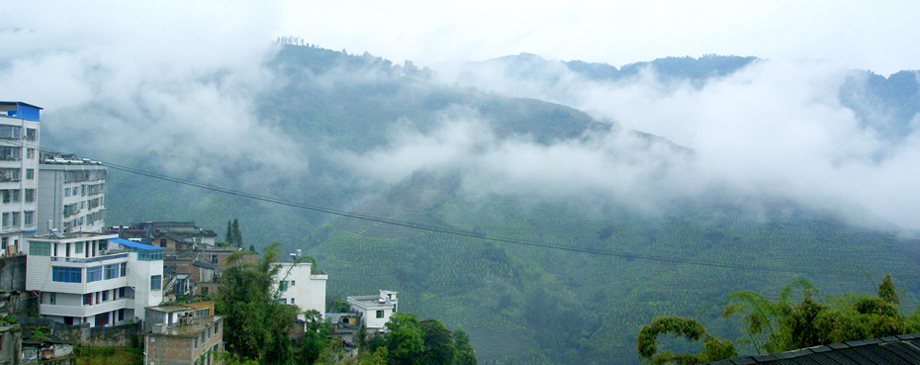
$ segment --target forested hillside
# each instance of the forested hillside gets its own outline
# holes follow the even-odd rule
[[[239,218],[245,246],[281,241],[283,250],[302,248],[329,274],[328,293],[331,297],[372,294],[383,288],[399,291],[401,310],[442,320],[449,329],[464,328],[482,363],[636,363],[636,333],[657,315],[683,315],[699,318],[711,332],[728,339],[741,333],[717,317],[728,293],[745,289],[773,295],[794,279],[808,279],[825,293],[873,292],[881,274],[891,274],[900,285],[902,308],[915,307],[920,287],[915,268],[920,256],[920,245],[906,230],[866,228],[829,212],[774,195],[757,204],[756,215],[718,189],[699,194],[707,198],[665,198],[651,192],[679,188],[683,162],[695,160],[695,151],[653,135],[627,129],[574,108],[530,98],[514,98],[464,85],[440,83],[433,71],[410,64],[396,65],[368,54],[352,55],[310,46],[284,46],[266,66],[273,85],[256,95],[256,114],[263,124],[297,142],[302,155],[275,176],[251,176],[262,166],[243,158],[229,177],[209,183],[288,201],[379,218],[359,220],[206,191],[114,170],[110,171],[107,224],[125,224],[138,220],[191,220],[220,231],[227,219]],[[881,105],[899,117],[889,130],[893,137],[904,136],[917,107],[916,73],[888,77],[854,78],[841,89],[839,98],[859,115],[870,115]],[[565,63],[569,69],[591,80],[627,79],[652,66],[671,79],[688,79],[697,86],[748,67],[756,58],[707,56],[701,59],[677,58],[621,67],[577,62]],[[135,168],[163,170],[165,156],[150,154],[134,158]],[[596,186],[578,180],[597,180],[634,188],[614,197]],[[424,229],[390,225],[378,220],[409,222]],[[602,156],[586,173],[571,166],[591,162]],[[543,74],[519,68],[518,78]],[[875,97],[878,103],[857,104]],[[527,169],[543,165],[548,171]]]

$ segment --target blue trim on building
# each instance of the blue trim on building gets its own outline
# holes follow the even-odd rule
[[[163,248],[147,245],[140,243],[119,238],[112,238],[110,239],[106,239],[110,242],[116,243],[128,247],[140,250],[150,251],[154,250],[158,250],[162,251]]]

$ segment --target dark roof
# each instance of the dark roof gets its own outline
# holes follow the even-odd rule
[[[835,364],[862,364],[875,365],[898,364],[920,364],[920,334],[910,334],[882,338],[856,341],[824,346],[818,346],[786,352],[752,356],[745,356],[713,362],[708,364],[717,365],[764,364],[786,365],[807,364],[812,365]]]
[[[212,265],[212,264],[197,260],[192,263],[195,266],[213,270],[216,270],[216,266]]]

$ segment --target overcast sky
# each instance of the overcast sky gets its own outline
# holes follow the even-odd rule
[[[915,36],[920,33],[920,5],[915,1],[790,1],[782,0],[726,1],[720,0],[698,1],[666,0],[541,2],[508,0],[474,0],[458,2],[439,2],[408,0],[386,1],[306,2],[296,0],[285,2],[282,31],[323,47],[360,53],[366,51],[398,62],[407,59],[423,64],[462,60],[481,60],[524,52],[534,53],[552,59],[602,62],[616,66],[670,56],[700,56],[706,54],[739,55],[781,60],[810,59],[830,60],[851,68],[869,69],[885,75],[904,69],[920,69],[920,50]]]
[[[620,84],[589,83],[563,70],[545,70],[551,78],[523,82],[490,72],[464,81],[481,89],[562,103],[636,130],[657,134],[697,151],[697,163],[670,172],[666,180],[681,184],[648,187],[647,176],[655,176],[668,155],[659,151],[643,152],[626,162],[611,157],[632,149],[632,142],[616,136],[544,148],[525,141],[499,141],[481,133],[483,122],[470,114],[427,135],[410,131],[394,136],[388,148],[351,159],[357,167],[369,160],[381,166],[408,166],[405,171],[441,162],[416,158],[446,156],[441,160],[479,172],[486,186],[521,186],[516,179],[551,183],[530,189],[536,195],[602,191],[616,197],[645,197],[662,193],[697,196],[716,183],[731,186],[742,196],[764,193],[801,200],[821,208],[870,212],[886,221],[920,230],[920,194],[913,183],[920,168],[920,133],[911,132],[898,144],[891,144],[860,124],[836,98],[850,68],[867,69],[886,76],[901,69],[920,69],[918,5],[909,1],[864,2],[818,1],[614,1],[561,5],[528,1],[474,1],[443,3],[416,1],[361,2],[163,1],[149,3],[42,1],[5,4],[0,31],[0,100],[20,100],[44,107],[42,133],[79,142],[70,147],[99,159],[155,155],[168,173],[191,174],[210,182],[234,175],[256,187],[269,176],[279,179],[309,172],[309,157],[300,144],[256,113],[255,95],[279,83],[263,65],[279,48],[271,43],[279,36],[295,36],[320,47],[357,53],[369,52],[401,64],[405,59],[436,68],[442,63],[481,60],[529,51],[549,59],[601,62],[617,66],[662,57],[713,54],[752,56],[770,60],[698,89],[685,85],[662,85],[649,75]],[[486,153],[456,162],[484,143]],[[131,140],[130,149],[111,140]],[[555,173],[557,180],[533,178]]]

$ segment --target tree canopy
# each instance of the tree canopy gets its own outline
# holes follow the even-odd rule
[[[261,363],[280,364],[289,362],[292,356],[291,343],[286,334],[287,329],[297,316],[296,307],[284,305],[277,301],[278,293],[272,290],[279,267],[276,262],[280,255],[277,247],[280,243],[276,242],[264,249],[262,257],[257,263],[245,263],[241,262],[242,252],[235,252],[228,258],[229,266],[223,273],[224,285],[218,293],[217,310],[226,316],[225,340],[230,351],[244,360],[254,360]]]
[[[890,276],[885,274],[875,296],[850,293],[823,298],[819,298],[817,289],[807,281],[797,281],[785,287],[777,299],[770,299],[759,293],[748,291],[737,292],[730,295],[722,310],[722,318],[737,318],[742,325],[743,337],[737,340],[740,345],[752,346],[758,354],[788,351],[801,348],[896,335],[920,331],[920,309],[908,317],[902,314],[897,307],[899,303],[897,291]],[[670,316],[656,317],[650,324],[643,326],[638,335],[637,349],[640,360],[653,364],[675,363],[680,364],[697,364],[736,356],[733,342],[714,338],[708,334],[702,324],[692,319]],[[657,338],[662,334],[671,334],[684,337],[691,341],[698,341],[703,337],[703,351],[697,354],[676,354],[666,350],[659,350]],[[799,295],[792,295],[799,290]]]

